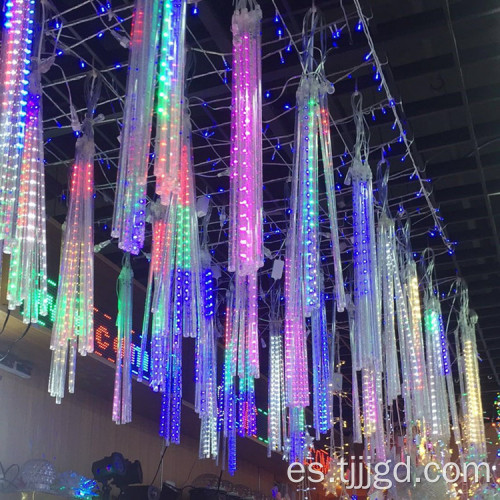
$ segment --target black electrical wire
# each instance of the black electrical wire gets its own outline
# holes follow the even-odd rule
[[[4,356],[0,358],[0,362],[3,362],[9,355],[13,347],[26,336],[31,326],[31,322],[30,322],[22,334],[19,338],[12,342]]]
[[[16,481],[19,476],[20,472],[20,468],[18,464],[13,464],[5,469],[0,461],[0,493],[6,493],[14,491],[17,491]],[[8,479],[9,472],[16,470],[12,478]]]
[[[6,326],[10,316],[11,310],[10,312],[10,308],[8,311],[7,309],[7,314],[5,319],[1,330],[0,331],[0,335],[4,333]]]
[[[160,459],[156,472],[152,481],[150,484],[153,485],[157,477],[162,463],[166,452],[168,448],[166,445]]]

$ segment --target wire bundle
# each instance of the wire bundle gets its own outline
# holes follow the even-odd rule
[[[41,76],[37,62],[33,62],[32,72],[29,77],[30,83],[28,89],[24,143],[20,173],[19,197],[16,218],[14,239],[9,242],[4,251],[11,254],[7,295],[9,309],[12,310],[19,306],[23,305],[23,322],[28,323],[37,323],[40,315],[45,316],[48,312],[47,272],[46,216],[45,197],[44,148],[41,103]]]
[[[191,127],[189,114],[186,107],[183,119],[183,133],[182,138],[181,161],[179,168],[179,190],[173,198],[176,208],[175,253],[175,286],[176,294],[175,303],[176,325],[182,332],[184,337],[196,337],[200,327],[203,323],[203,315],[201,309],[201,274],[199,232],[196,210],[195,184],[192,160]]]
[[[230,190],[229,271],[235,273],[233,283],[234,289],[230,294],[228,314],[226,322],[224,405],[224,437],[228,438],[228,460],[230,473],[235,473],[236,432],[236,415],[239,423],[238,430],[240,435],[253,436],[256,432],[256,413],[254,380],[259,374],[257,270],[263,265],[262,136],[261,53],[261,31],[260,27],[262,12],[259,5],[253,0],[238,0],[232,19],[233,45],[233,70],[231,127]],[[239,392],[237,415],[234,406],[236,375],[239,379]]]
[[[149,325],[149,316],[152,312],[151,341],[151,377],[150,384],[154,391],[165,391],[165,364],[170,352],[170,341],[172,326],[172,295],[174,260],[175,222],[175,204],[165,208],[158,203],[151,206],[151,210],[153,221],[153,233],[152,254],[145,311],[145,317],[143,329],[143,345],[147,337]]]
[[[361,394],[363,405],[365,448],[374,461],[385,460],[385,439],[381,401],[383,401],[382,386],[383,359],[382,354],[380,315],[380,291],[377,277],[378,273],[375,231],[372,174],[368,161],[368,147],[362,105],[362,95],[355,91],[352,97],[352,103],[356,128],[355,156],[349,174],[352,185],[353,217],[354,311],[354,338],[355,352],[353,356],[356,369],[362,373],[362,389]]]
[[[150,213],[153,225],[153,242],[142,334],[140,379],[143,375],[148,332],[152,312],[151,358],[151,387],[163,393],[160,433],[168,443],[178,443],[180,439],[180,419],[182,396],[182,337],[202,337],[200,341],[208,345],[197,343],[197,367],[203,369],[204,381],[212,383],[215,376],[206,372],[214,367],[207,358],[215,355],[214,349],[210,347],[209,332],[202,299],[200,252],[198,236],[198,225],[195,202],[195,188],[192,161],[191,130],[187,106],[182,119],[182,134],[181,163],[177,169],[178,189],[171,192],[168,203],[164,204],[160,202],[151,205]],[[199,410],[205,416],[208,411],[204,397]],[[210,400],[210,411],[213,411],[214,400]],[[198,357],[203,355],[203,362]]]
[[[3,27],[0,65],[3,76],[0,83],[0,94],[2,98],[0,105],[0,241],[8,242],[15,237],[15,228],[16,212],[19,200],[19,187],[25,135],[27,98],[28,94],[28,76],[30,72],[30,59],[34,32],[33,25],[35,4],[35,0],[9,0],[5,5],[5,22]]]
[[[70,199],[63,237],[57,297],[55,311],[55,317],[51,340],[52,358],[49,383],[49,391],[59,404],[64,394],[64,388],[69,355],[69,393],[74,392],[74,384],[76,357],[77,350],[82,356],[94,351],[94,247],[93,238],[94,174],[94,158],[95,150],[92,117],[100,94],[101,80],[90,75],[86,81],[87,113],[82,126],[82,133],[77,140],[75,159],[71,177],[70,192]]]
[[[111,236],[119,239],[118,245],[126,252],[138,254],[144,243],[146,212],[147,183],[149,162],[151,129],[154,98],[157,52],[160,22],[160,0],[137,0],[134,13],[130,46],[130,57],[121,142],[116,195]]]

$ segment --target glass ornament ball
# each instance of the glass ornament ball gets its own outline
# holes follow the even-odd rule
[[[54,465],[46,459],[34,459],[26,462],[22,467],[21,472],[21,476],[28,490],[37,490],[45,491],[49,490],[56,477],[56,471]]]

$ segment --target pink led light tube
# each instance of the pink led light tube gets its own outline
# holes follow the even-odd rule
[[[257,4],[251,11],[245,7],[247,2],[240,0],[232,20],[233,42],[233,64],[230,179],[231,183],[230,202],[230,237],[229,270],[240,275],[248,275],[256,272],[263,264],[262,209],[262,173],[261,54],[260,23],[263,14]]]

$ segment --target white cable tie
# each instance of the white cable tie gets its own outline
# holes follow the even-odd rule
[[[73,104],[70,104],[70,108],[71,126],[73,131],[76,132],[81,132],[81,124],[78,118],[77,112]]]

